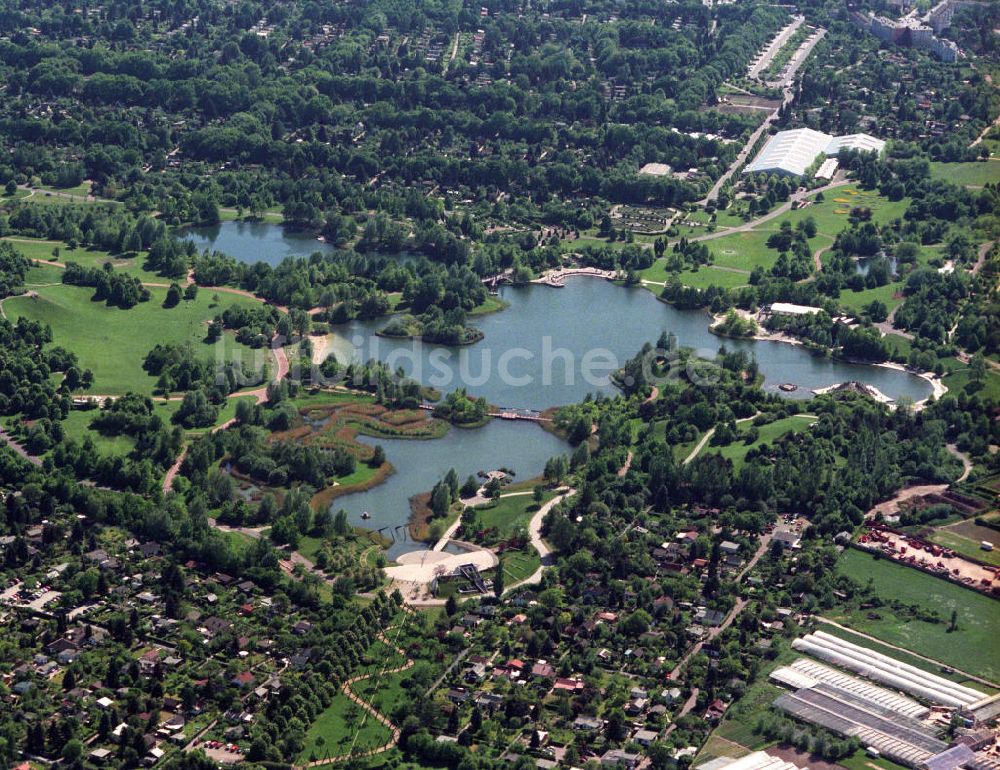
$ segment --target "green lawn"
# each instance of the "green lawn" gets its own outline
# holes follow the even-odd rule
[[[863,749],[859,749],[856,753],[849,757],[843,758],[837,761],[838,765],[849,770],[872,770],[872,767],[882,768],[884,770],[904,770],[902,766],[882,757],[874,758],[870,757]]]
[[[706,288],[710,286],[732,289],[748,285],[749,281],[749,273],[723,269],[710,266],[703,266],[696,270],[686,270],[678,274],[681,282],[685,285],[700,289]]]
[[[967,393],[977,393],[983,398],[990,398],[994,400],[1000,400],[1000,374],[994,369],[989,369],[983,382],[979,385],[973,385],[970,380],[967,366],[955,369],[944,377],[943,381],[950,391],[956,394],[964,389]]]
[[[945,669],[912,654],[859,635],[845,628],[822,623],[820,628],[827,633],[873,650],[915,667],[929,672],[948,680],[982,690],[987,694],[995,694],[995,690],[988,687],[950,669]]]
[[[741,467],[748,452],[753,448],[766,444],[774,443],[777,439],[789,432],[801,432],[814,423],[816,418],[802,415],[792,415],[758,427],[759,437],[749,445],[741,438],[724,447],[716,447],[706,446],[705,451],[715,451],[733,462],[735,469]],[[738,427],[742,428],[741,433],[745,434],[751,424],[747,423]]]
[[[535,503],[531,494],[526,494],[508,497],[501,497],[496,504],[489,507],[482,507],[475,509],[480,530],[495,528],[500,539],[505,539],[518,527],[526,527],[531,518],[538,509],[539,505]],[[555,494],[548,490],[544,495],[543,502],[551,499]]]
[[[256,402],[256,398],[252,396],[234,396],[227,399],[225,404],[221,406],[215,425],[220,425],[229,420],[235,418],[237,403],[240,401]],[[155,406],[159,412],[161,409],[164,419],[168,420],[180,405],[179,401],[162,402],[162,399],[154,399]],[[210,428],[198,429],[188,430],[187,435],[192,436],[199,435],[208,431]]]
[[[469,314],[473,316],[478,315],[483,315],[500,311],[506,309],[510,304],[496,296],[491,295],[487,295],[486,300],[480,305],[474,308]]]
[[[880,619],[870,620],[865,611],[855,610],[842,617],[831,618],[860,631],[971,673],[995,680],[1000,679],[1000,659],[996,654],[996,640],[1000,634],[1000,615],[996,601],[982,594],[917,570],[882,559],[876,560],[871,555],[849,548],[841,557],[837,565],[840,572],[850,576],[863,585],[872,579],[875,591],[885,602],[898,601],[919,606],[938,615],[940,622],[932,623],[908,618],[898,618],[888,605],[879,609]],[[947,633],[952,610],[957,611],[958,631]]]
[[[91,410],[72,410],[62,424],[66,437],[82,442],[86,437],[90,437],[94,442],[95,446],[100,453],[105,455],[126,456],[134,447],[134,440],[128,436],[105,436],[89,428],[90,422],[101,412],[95,408]]]
[[[160,276],[143,268],[145,253],[123,256],[116,256],[104,250],[80,247],[70,250],[64,242],[29,238],[21,236],[11,236],[1,239],[11,243],[17,251],[32,260],[55,261],[64,263],[73,262],[88,268],[100,267],[109,262],[115,269],[137,277],[144,282],[168,284],[171,279]],[[53,270],[42,265],[40,269]],[[58,255],[53,253],[54,249],[58,249]]]
[[[99,415],[100,409],[72,409],[66,419],[62,421],[62,427],[67,437],[79,441],[87,437],[92,439],[98,451],[103,454],[124,456],[134,448],[134,440],[128,436],[106,436],[95,430],[90,428],[90,423]],[[160,398],[153,398],[154,410],[167,425],[171,424],[171,418],[180,406],[179,400],[165,401]],[[236,403],[241,400],[254,401],[253,397],[230,398],[222,407],[216,420],[217,426],[235,417]],[[185,431],[189,437],[204,434],[209,428]]]
[[[526,551],[511,551],[504,554],[505,585],[509,586],[530,576],[540,567],[541,561],[537,552],[532,546],[528,546]]]
[[[893,296],[902,291],[903,283],[889,283],[884,286],[858,291],[847,289],[842,290],[838,299],[839,304],[849,312],[857,314],[861,312],[875,300],[881,300],[890,311],[903,302],[903,298]]]
[[[872,212],[872,221],[879,224],[886,224],[903,216],[910,202],[908,198],[892,201],[874,191],[865,191],[851,184],[825,191],[823,201],[815,202],[815,196],[812,196],[813,203],[803,208],[790,211],[766,223],[767,228],[778,229],[784,221],[789,221],[793,226],[811,216],[817,225],[817,232],[832,238],[849,225],[849,210],[855,207],[869,208]]]
[[[82,366],[94,372],[94,383],[90,392],[97,394],[120,394],[130,390],[150,394],[157,381],[142,369],[142,361],[155,343],[190,343],[203,358],[231,360],[238,353],[244,362],[253,363],[258,355],[262,357],[266,351],[252,351],[225,335],[220,343],[209,345],[203,342],[208,321],[226,307],[236,304],[256,304],[252,299],[229,295],[216,307],[207,292],[200,292],[195,300],[181,302],[176,308],[164,309],[162,305],[167,290],[157,288],[151,289],[151,300],[124,311],[92,300],[93,290],[87,287],[59,285],[39,289],[36,297],[21,296],[7,299],[4,304],[4,312],[12,321],[22,316],[48,324],[52,328],[54,343],[76,352]]]
[[[740,232],[705,242],[713,256],[714,265],[749,271],[758,266],[768,269],[774,265],[778,255],[778,251],[767,247],[766,242],[773,232],[772,230],[754,230],[747,232]]]
[[[309,728],[304,739],[304,748],[297,761],[302,764],[315,759],[346,754],[352,749],[359,752],[382,745],[391,738],[389,730],[358,705],[353,702],[340,690],[331,702],[330,706],[321,713]]]
[[[63,269],[57,267],[45,265],[40,265],[29,268],[25,277],[25,287],[29,289],[34,289],[40,286],[52,284],[57,284],[62,282]]]
[[[1000,159],[991,159],[987,161],[979,161],[952,163],[934,162],[930,163],[931,178],[943,179],[956,184],[977,187],[981,187],[988,183],[1000,182]]]

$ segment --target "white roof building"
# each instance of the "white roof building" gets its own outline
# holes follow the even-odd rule
[[[638,172],[640,175],[661,176],[667,175],[671,172],[671,168],[668,164],[655,162],[651,162],[644,165]]]
[[[862,133],[858,133],[837,137],[832,137],[830,142],[824,152],[828,156],[836,156],[843,149],[877,153],[881,153],[884,149],[886,142],[870,135]]]
[[[855,134],[837,137],[807,128],[801,128],[780,132],[771,137],[753,161],[746,166],[743,173],[774,173],[792,176],[803,176],[819,155],[835,156],[843,149],[851,149],[869,152],[881,152],[885,145],[884,141],[866,134]]]
[[[738,759],[727,757],[720,757],[700,765],[696,770],[802,770],[792,763],[771,755],[764,751],[757,751]]]
[[[771,314],[800,315],[809,315],[822,312],[822,308],[793,304],[794,303],[776,302],[771,304],[770,308]]]

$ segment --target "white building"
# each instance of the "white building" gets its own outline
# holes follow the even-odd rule
[[[881,153],[885,146],[884,141],[866,134],[854,134],[836,137],[807,127],[780,132],[771,137],[753,161],[745,167],[743,173],[773,173],[791,176],[804,176],[807,170],[819,156],[836,156],[841,150],[848,149],[869,152]]]

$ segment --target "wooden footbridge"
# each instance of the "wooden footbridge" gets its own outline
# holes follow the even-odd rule
[[[489,411],[486,415],[492,418],[507,420],[516,420],[536,422],[551,422],[551,417],[546,417],[536,410],[508,407],[494,407],[494,411]],[[435,408],[434,404],[420,404],[419,408],[423,410],[433,412]]]

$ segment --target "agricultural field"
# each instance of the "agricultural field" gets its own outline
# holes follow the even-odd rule
[[[830,615],[831,619],[887,642],[904,648],[973,674],[996,680],[1000,679],[1000,662],[995,654],[995,641],[1000,633],[1000,617],[995,600],[982,594],[917,570],[880,559],[854,549],[849,549],[841,557],[837,565],[839,572],[852,578],[863,586],[870,583],[885,604],[874,613],[880,617],[869,617],[869,611],[854,609],[840,615]],[[914,604],[924,612],[935,613],[939,621],[934,623],[911,617],[906,607]],[[957,613],[957,630],[951,633],[947,631],[952,611]]]
[[[8,298],[2,305],[6,316],[12,320],[22,317],[48,324],[52,329],[54,343],[76,352],[82,367],[93,370],[94,382],[90,392],[102,395],[117,395],[130,391],[151,394],[157,380],[142,369],[142,361],[155,344],[189,344],[205,358],[235,360],[260,366],[265,362],[266,351],[253,351],[225,335],[220,343],[204,344],[207,323],[226,307],[233,305],[254,305],[255,300],[227,294],[217,305],[209,292],[203,291],[193,300],[186,300],[170,310],[162,308],[167,289],[152,287],[150,300],[125,311],[92,301],[93,288],[59,284],[38,289],[36,294]]]
[[[936,527],[929,538],[932,542],[940,544],[953,550],[957,553],[994,566],[1000,567],[1000,531],[992,528],[979,525],[972,518],[943,526]],[[981,542],[989,542],[993,544],[995,550],[989,551],[982,550]]]

